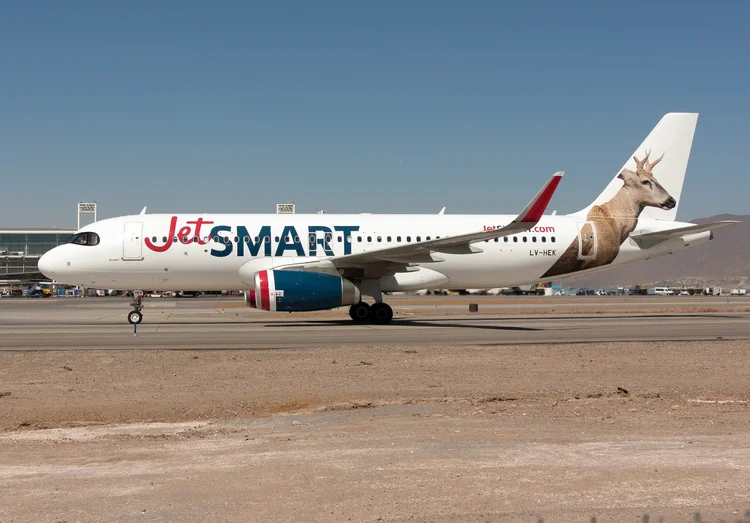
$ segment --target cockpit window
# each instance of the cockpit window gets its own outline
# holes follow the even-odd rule
[[[70,243],[79,245],[94,246],[99,244],[100,239],[97,233],[91,232],[84,232],[73,235],[67,242]]]

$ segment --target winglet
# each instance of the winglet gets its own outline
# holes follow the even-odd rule
[[[535,223],[539,221],[543,215],[564,174],[564,170],[554,174],[537,194],[527,205],[514,221],[522,223]]]

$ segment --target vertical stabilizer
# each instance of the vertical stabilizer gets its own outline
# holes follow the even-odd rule
[[[675,221],[698,117],[698,113],[669,113],[664,116],[609,184],[593,203],[576,214],[587,214],[593,206],[607,204],[624,186],[628,191],[634,206],[638,206],[642,209],[640,216],[646,218]]]

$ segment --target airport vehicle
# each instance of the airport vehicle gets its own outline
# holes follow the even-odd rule
[[[45,298],[51,296],[51,290],[47,288],[43,288],[39,286],[33,286],[25,291],[24,295],[27,297],[37,298],[40,297]]]
[[[567,274],[598,270],[677,251],[711,239],[713,229],[737,223],[725,221],[699,225],[675,221],[698,115],[693,113],[667,113],[591,204],[570,215],[543,214],[564,173],[555,173],[518,215],[356,215],[314,214],[309,215],[219,214],[142,214],[102,220],[81,228],[68,243],[51,250],[38,261],[41,272],[59,282],[98,288],[180,290],[185,288],[206,290],[244,289],[247,306],[270,311],[312,311],[348,306],[352,320],[386,324],[394,317],[391,307],[383,301],[383,293],[431,288],[467,289],[517,286],[523,284],[554,281]],[[128,318],[132,324],[142,321],[142,301],[136,298]],[[372,305],[362,298],[372,297]]]
[[[669,295],[673,295],[673,290],[668,287],[653,287],[655,288],[650,288],[647,290],[647,294],[652,295],[659,295],[664,296]]]

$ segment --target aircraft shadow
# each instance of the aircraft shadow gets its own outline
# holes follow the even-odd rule
[[[541,331],[550,329],[541,327],[526,327],[506,325],[476,325],[475,322],[511,321],[515,322],[536,319],[574,320],[578,322],[585,320],[611,319],[613,316],[599,315],[563,315],[556,316],[548,315],[520,316],[464,318],[436,318],[420,320],[419,319],[395,318],[388,326],[413,326],[488,329],[515,331]],[[235,325],[239,326],[256,324],[271,328],[275,327],[280,328],[300,326],[372,326],[368,323],[358,324],[347,318],[337,319],[279,320],[238,318],[234,320],[202,321],[149,321],[148,316],[143,325],[179,326],[184,325],[202,326],[219,325]],[[94,327],[112,326],[119,327],[128,324],[123,321],[94,322],[81,320],[62,323],[54,321],[30,323],[0,323],[0,327],[5,326],[37,328],[41,326],[50,327],[64,327],[88,325]],[[686,318],[727,319],[738,319],[747,316],[740,314],[724,314],[710,313],[676,314],[640,314],[636,316],[626,316],[624,320]]]
[[[462,322],[479,321],[475,319],[435,319],[425,320],[395,319],[387,326],[392,327],[424,327],[457,328],[511,331],[542,331],[547,329],[541,328],[515,326],[509,325],[483,325],[460,323]],[[300,322],[266,323],[264,327],[277,328],[315,326],[325,327],[336,326],[349,326],[353,327],[364,326],[373,326],[369,323],[355,323],[350,320],[311,320]]]

